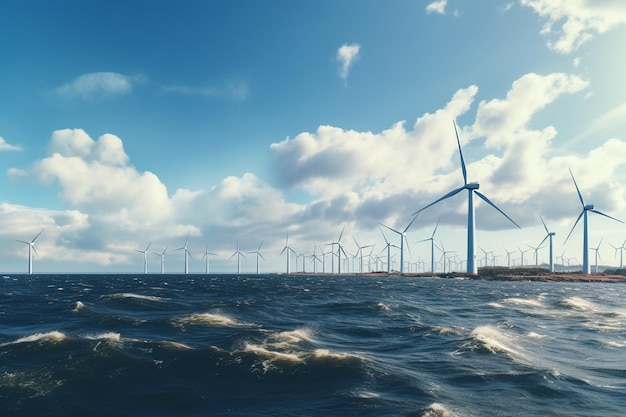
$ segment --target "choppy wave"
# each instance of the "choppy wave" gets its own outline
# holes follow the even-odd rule
[[[190,315],[185,316],[175,319],[174,322],[179,325],[189,324],[193,324],[213,326],[218,326],[231,327],[242,326],[246,324],[232,318],[222,314],[210,313],[195,313]]]
[[[156,296],[145,295],[132,293],[116,293],[113,294],[102,296],[103,298],[116,299],[133,299],[149,301],[156,302],[165,302],[169,299]]]
[[[12,342],[5,343],[1,346],[4,346],[14,344],[28,343],[41,342],[48,342],[57,343],[62,341],[66,339],[66,335],[59,331],[51,331],[44,333],[38,333],[27,336],[22,337]]]

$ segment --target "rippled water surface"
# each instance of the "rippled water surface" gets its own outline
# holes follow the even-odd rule
[[[24,275],[0,277],[0,415],[5,416],[277,416],[624,416],[626,406],[626,288],[623,284],[581,283],[498,282],[434,278],[285,275]]]

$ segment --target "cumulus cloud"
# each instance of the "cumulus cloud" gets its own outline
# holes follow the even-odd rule
[[[16,145],[12,145],[6,142],[6,140],[2,137],[0,137],[0,152],[9,151],[20,151],[24,150],[20,146]]]
[[[358,43],[354,43],[350,45],[345,44],[340,47],[337,52],[336,58],[339,65],[339,76],[346,82],[348,77],[350,69],[353,65],[359,58],[359,54],[361,46]]]
[[[447,0],[437,0],[427,5],[425,11],[426,9],[427,14],[436,13],[440,14],[445,15],[445,8],[447,4]]]
[[[62,97],[71,98],[94,99],[105,99],[130,94],[132,91],[132,79],[124,75],[113,72],[97,72],[82,75],[67,83],[55,89],[55,92]]]
[[[548,47],[562,54],[568,54],[593,38],[595,34],[601,34],[626,23],[626,3],[621,0],[605,0],[601,1],[585,0],[521,0],[521,4],[531,8],[546,21],[541,31],[543,35],[557,37],[556,41],[548,40]]]

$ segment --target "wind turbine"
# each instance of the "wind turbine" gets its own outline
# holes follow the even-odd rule
[[[540,248],[541,250],[541,243],[539,246],[535,247],[534,247],[529,244],[527,244],[528,247],[534,250],[535,263],[535,267],[538,267],[538,252]]]
[[[468,198],[467,255],[467,273],[477,275],[478,271],[476,262],[475,245],[475,223],[474,200],[474,194],[478,195],[481,199],[501,213],[516,226],[521,229],[521,227],[485,196],[477,190],[479,189],[479,184],[475,182],[467,183],[467,173],[456,125],[453,121],[459,151],[462,171],[464,181],[464,185],[452,191],[435,201],[431,203],[414,213],[417,214],[426,209],[442,201],[455,195],[464,190],[468,190]]]
[[[620,252],[620,267],[618,268],[622,269],[623,267],[623,250],[626,249],[625,247],[626,243],[626,239],[622,244],[621,246],[615,246],[610,243],[609,243],[611,247],[613,247],[615,250],[615,256],[616,256],[618,249]]]
[[[237,240],[236,246],[236,250],[233,254],[229,259],[232,259],[236,254],[237,256],[237,274],[240,274],[240,258],[241,256],[245,257],[245,255],[241,252],[239,251],[238,242]]]
[[[397,248],[397,246],[393,245],[387,240],[385,235],[381,228],[380,230],[386,243],[386,247],[382,250],[387,249],[387,273],[390,274],[391,270],[391,264],[392,264],[391,260],[390,249],[392,246]]]
[[[555,236],[555,232],[550,232],[546,225],[546,224],[540,212],[539,211],[539,215],[545,230],[547,234],[546,235],[539,245],[540,248],[545,241],[545,240],[549,238],[549,268],[550,272],[554,272],[553,253],[553,236]]]
[[[510,255],[514,253],[514,251],[508,251],[506,247],[504,249],[507,255],[507,261],[508,267],[510,270],[511,266],[511,262]]]
[[[358,242],[354,236],[353,237],[353,238],[358,249],[357,250],[357,254],[359,255],[360,261],[360,272],[363,273],[363,249],[374,246],[373,244],[362,246],[360,246]]]
[[[434,237],[438,227],[440,220],[441,219],[439,219],[433,232],[430,238],[425,239],[421,240],[417,243],[431,240],[431,272],[435,273],[435,266],[434,247],[435,249],[434,241]]]
[[[342,273],[341,272],[341,252],[343,252],[347,259],[347,255],[340,242],[344,231],[345,230],[345,226],[344,225],[337,241],[326,244],[331,246],[337,245],[338,247],[337,251],[338,261],[338,274]],[[332,271],[334,274],[334,263],[331,262],[332,267]]]
[[[408,241],[406,235],[406,233],[417,217],[417,213],[414,213],[412,219],[403,231],[399,231],[381,223],[379,224],[396,233],[400,236],[400,273],[404,273],[404,241],[406,240],[408,246]],[[410,252],[410,247],[409,250]]]
[[[205,242],[205,253],[204,253],[202,258],[200,259],[205,259],[205,273],[208,274],[209,272],[209,256],[211,255],[216,256],[216,254],[214,253],[208,252],[208,242]]]
[[[528,252],[531,249],[527,249],[523,251],[518,247],[518,249],[521,255],[521,260],[520,258],[521,266],[522,267],[524,267],[524,253]]]
[[[184,274],[188,274],[188,256],[190,256],[193,258],[187,247],[189,235],[189,233],[188,232],[184,246],[175,250],[175,251],[182,250],[184,251]]]
[[[590,211],[617,221],[623,224],[623,221],[617,219],[595,209],[593,204],[585,204],[584,200],[581,194],[572,172],[570,168],[570,173],[578,194],[581,204],[583,208],[566,239],[566,243],[571,234],[578,223],[581,217],[583,217],[583,255],[582,274],[590,274],[590,268],[588,256],[588,212]]]
[[[16,241],[29,245],[28,258],[28,274],[32,274],[32,251],[34,251],[35,255],[39,256],[36,250],[34,242],[40,236],[44,229],[42,229],[30,242],[19,240]]]
[[[167,253],[167,246],[164,251],[162,253],[154,252],[153,253],[161,257],[161,274],[164,274],[164,268],[165,260],[164,262],[166,251]]]
[[[603,237],[595,248],[589,248],[594,251],[595,251],[595,273],[598,274],[598,265],[599,251],[600,246],[603,240]]]
[[[258,274],[260,273],[259,266],[259,258],[265,260],[265,259],[260,252],[260,249],[263,243],[263,241],[262,241],[259,246],[257,250],[257,251],[250,252],[247,254],[256,254],[256,273]]]
[[[286,244],[280,254],[281,256],[285,251],[286,253],[286,273],[290,275],[290,252],[296,253],[295,252],[289,245],[288,232],[287,230],[286,240]]]
[[[135,252],[142,253],[144,258],[144,274],[147,274],[148,267],[147,258],[147,254],[148,250],[151,245],[152,242],[150,242],[147,247],[143,251],[139,250],[135,250]]]

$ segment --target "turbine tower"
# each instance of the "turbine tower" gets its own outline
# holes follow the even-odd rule
[[[189,233],[188,232],[187,237],[184,246],[175,250],[175,251],[182,250],[184,251],[184,274],[188,274],[188,256],[190,256],[193,258],[187,247],[189,235]]]
[[[589,255],[588,236],[588,211],[610,218],[623,224],[623,221],[617,219],[595,209],[593,204],[585,204],[584,200],[581,194],[572,172],[570,168],[570,174],[575,185],[579,199],[583,208],[567,237],[564,243],[566,243],[574,229],[582,217],[583,219],[583,256],[582,273],[589,275],[590,273]]]
[[[546,235],[539,245],[539,248],[545,241],[545,240],[549,238],[549,268],[550,272],[554,272],[553,251],[553,236],[555,236],[555,232],[550,232],[546,225],[546,224],[540,212],[539,211],[539,215],[545,230],[547,234]]]
[[[161,257],[161,274],[164,274],[165,256],[165,255],[167,251],[167,246],[164,251],[162,253],[154,252],[153,253]]]
[[[38,256],[34,243],[35,241],[43,231],[45,229],[42,229],[30,242],[19,240],[16,241],[29,245],[28,254],[28,274],[32,274],[32,252],[34,251],[36,256]]]
[[[467,274],[477,275],[478,271],[476,262],[475,245],[475,228],[474,193],[488,204],[497,210],[516,226],[521,229],[521,227],[485,196],[477,190],[479,189],[479,184],[475,182],[467,183],[467,174],[466,167],[461,148],[460,141],[455,123],[453,122],[459,151],[462,171],[464,182],[463,186],[452,191],[435,201],[431,203],[414,213],[414,215],[446,199],[455,195],[464,190],[468,190],[468,210],[467,243]]]
[[[347,259],[347,255],[340,242],[344,231],[345,230],[345,226],[344,225],[337,241],[336,242],[332,242],[326,245],[331,245],[331,254],[332,252],[332,246],[337,245],[338,247],[337,251],[338,261],[338,272],[336,273],[340,274],[341,272],[341,252],[343,252]],[[334,264],[331,257],[332,274],[333,272],[334,274]]]
[[[357,254],[359,255],[360,263],[360,272],[363,273],[363,249],[374,246],[373,244],[362,246],[360,246],[358,242],[354,236],[353,237],[353,238],[358,249],[357,250]]]
[[[256,254],[256,274],[258,274],[260,273],[259,264],[259,258],[266,260],[260,252],[260,249],[263,243],[263,241],[262,241],[257,250],[258,251],[248,252],[248,254]]]
[[[202,258],[200,259],[205,259],[205,273],[208,274],[209,272],[209,256],[211,255],[216,256],[216,254],[214,253],[208,252],[208,242],[205,242],[205,253],[204,253]]]
[[[595,273],[598,274],[598,265],[599,251],[600,246],[603,240],[603,237],[595,248],[589,248],[594,251],[595,251]]]
[[[295,252],[289,245],[288,232],[287,230],[286,240],[286,244],[280,254],[281,256],[285,251],[286,253],[286,273],[290,275],[290,252],[296,253]]]
[[[147,274],[148,266],[147,258],[147,254],[148,250],[151,245],[152,242],[150,242],[145,249],[146,250],[140,251],[142,250],[135,250],[135,252],[142,253],[144,258],[144,274]]]
[[[429,241],[430,239],[431,245],[431,272],[435,274],[435,261],[434,250],[435,246],[434,241],[434,237],[438,227],[440,220],[441,219],[439,219],[433,232],[430,238],[424,239],[419,241],[418,243],[421,242]]]
[[[390,274],[391,272],[391,264],[392,264],[391,260],[390,249],[392,246],[398,248],[397,246],[393,245],[387,240],[385,235],[381,228],[380,230],[386,243],[386,246],[383,250],[386,248],[387,252],[387,273]]]
[[[408,245],[408,241],[406,235],[406,233],[417,217],[418,213],[414,213],[412,219],[403,231],[399,231],[381,223],[378,223],[382,226],[396,233],[400,236],[400,273],[404,273],[404,241],[407,240],[407,247]],[[409,250],[410,252],[410,247]]]
[[[240,274],[240,258],[241,256],[245,257],[245,255],[241,252],[239,251],[238,242],[237,240],[236,246],[236,250],[233,254],[229,259],[232,259],[236,254],[237,256],[237,274]]]

